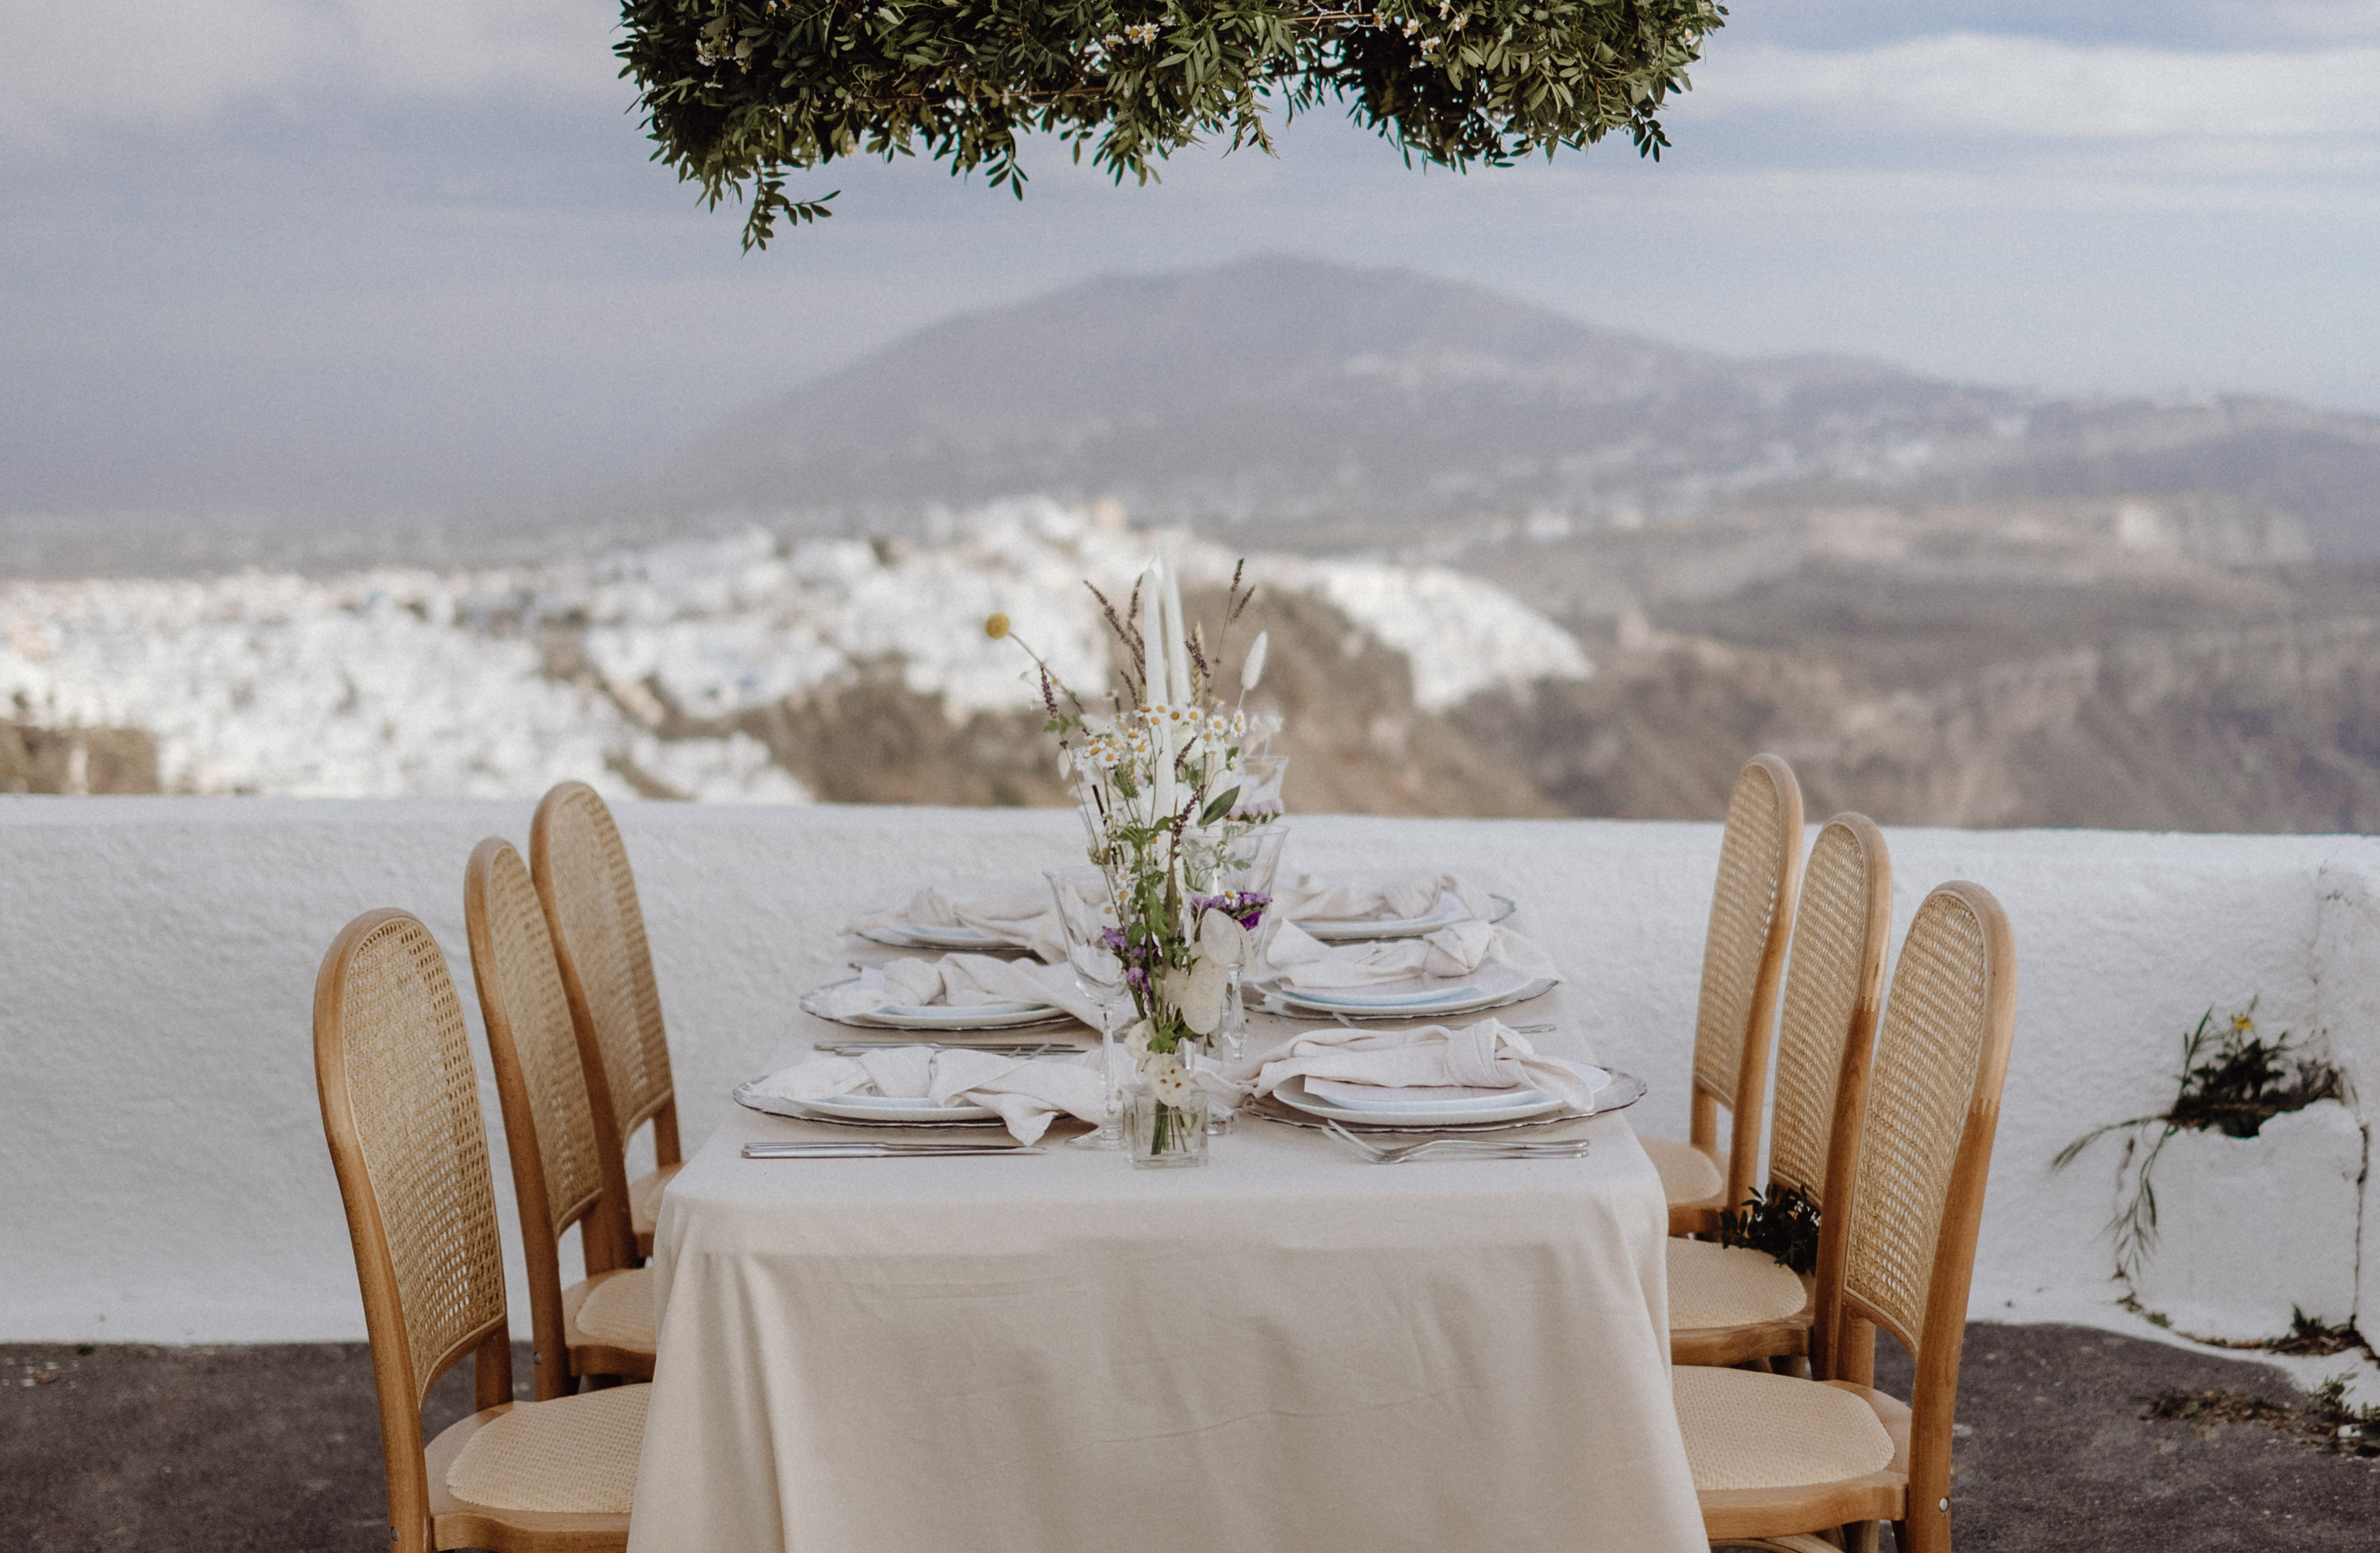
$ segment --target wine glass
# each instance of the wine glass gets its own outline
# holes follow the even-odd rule
[[[1285,755],[1247,754],[1241,760],[1242,784],[1232,810],[1234,818],[1255,819],[1284,813],[1283,789],[1291,758]]]
[[[1118,924],[1107,877],[1099,867],[1078,867],[1045,871],[1067,946],[1067,963],[1078,989],[1095,1008],[1100,1037],[1100,1068],[1103,1090],[1102,1121],[1095,1132],[1072,1141],[1071,1147],[1113,1150],[1122,1148],[1122,1091],[1117,1072],[1115,1038],[1118,1029],[1132,1017],[1134,1010],[1122,963],[1109,936]]]
[[[1276,822],[1260,826],[1231,840],[1221,847],[1214,887],[1215,893],[1270,895],[1278,863],[1289,829]],[[1245,1050],[1246,1013],[1242,989],[1243,976],[1270,935],[1274,914],[1269,899],[1256,928],[1251,930],[1243,960],[1230,967],[1223,1021],[1216,1032],[1216,1062],[1226,1073],[1237,1067]],[[1210,1102],[1208,1129],[1211,1134],[1226,1133],[1232,1124],[1232,1110]]]

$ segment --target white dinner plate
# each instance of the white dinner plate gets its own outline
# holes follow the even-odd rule
[[[924,1097],[895,1098],[870,1094],[854,1093],[823,1099],[797,1102],[810,1110],[825,1116],[852,1121],[919,1122],[965,1122],[997,1118],[997,1112],[979,1105],[938,1105]]]
[[[735,1102],[752,1110],[786,1119],[902,1128],[973,1126],[999,1122],[998,1113],[980,1106],[934,1107],[920,1099],[893,1101],[876,1096],[843,1096],[828,1101],[800,1102],[757,1093],[754,1080],[739,1086],[731,1094]]]
[[[1413,1091],[1352,1084],[1339,1085],[1335,1093],[1318,1089],[1309,1076],[1305,1080],[1305,1098],[1320,1106],[1390,1115],[1416,1111],[1500,1111],[1512,1107],[1524,1095],[1536,1095],[1539,1091],[1486,1090],[1450,1098],[1418,1098]]]
[[[1327,1121],[1357,1132],[1410,1130],[1484,1136],[1560,1124],[1579,1118],[1565,1109],[1513,1119],[1484,1118],[1475,1110],[1432,1127],[1364,1111],[1326,1112],[1310,1107],[1292,1106],[1278,1089],[1272,1096],[1245,1102],[1240,1110],[1252,1117],[1296,1128],[1321,1128]],[[1623,1110],[1640,1101],[1648,1091],[1643,1080],[1624,1072],[1578,1064],[1594,1084],[1595,1115],[1599,1116]]]
[[[996,934],[967,926],[903,922],[887,925],[890,930],[917,945],[956,950],[979,950],[1012,946],[1011,941]]]
[[[1325,943],[1383,940],[1419,937],[1468,919],[1474,915],[1451,892],[1446,892],[1432,910],[1418,916],[1342,919],[1294,919],[1297,926],[1310,936]],[[1516,909],[1516,904],[1507,896],[1492,895],[1488,922],[1500,922]]]
[[[1296,1017],[1382,1020],[1436,1017],[1487,1010],[1538,997],[1558,984],[1559,977],[1527,977],[1504,966],[1490,966],[1464,978],[1430,978],[1412,984],[1378,990],[1288,989],[1269,980],[1250,987],[1258,1005],[1268,1012]]]
[[[854,1027],[949,1032],[977,1030],[1003,1030],[1056,1022],[1070,1017],[1061,1009],[1044,1003],[1005,1002],[970,1006],[892,1004],[858,1013],[842,1014],[830,1012],[820,1001],[820,994],[848,984],[848,978],[806,994],[799,1003],[805,1013]]]
[[[1278,1086],[1272,1093],[1286,1105],[1313,1116],[1371,1127],[1440,1127],[1451,1124],[1519,1121],[1565,1110],[1565,1101],[1533,1088],[1521,1090],[1493,1105],[1466,1100],[1436,1106],[1410,1105],[1392,1110],[1341,1106],[1310,1094],[1301,1074]]]

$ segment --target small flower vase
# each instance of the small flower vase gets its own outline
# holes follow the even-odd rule
[[[1208,1160],[1208,1092],[1189,1077],[1196,1059],[1196,1043],[1184,1043],[1172,1053],[1144,1053],[1125,1099],[1123,1123],[1127,1149],[1135,1168],[1174,1168],[1204,1165]]]

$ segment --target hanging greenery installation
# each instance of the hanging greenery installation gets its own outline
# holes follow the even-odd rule
[[[715,204],[732,195],[748,198],[745,248],[764,247],[782,220],[796,224],[823,217],[833,194],[797,200],[784,191],[785,174],[856,155],[928,157],[1023,195],[1020,138],[1049,134],[1115,178],[1148,182],[1168,154],[1207,140],[1273,151],[1273,122],[1336,102],[1414,161],[1462,169],[1588,146],[1624,129],[1641,154],[1656,157],[1669,142],[1658,115],[1727,11],[1713,0],[625,0],[621,55],[662,159]]]

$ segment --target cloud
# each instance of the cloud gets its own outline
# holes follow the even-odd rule
[[[358,91],[387,96],[431,95],[507,90],[539,95],[621,91],[609,49],[613,21],[604,6],[583,0],[116,0],[104,6],[60,6],[54,0],[0,0],[0,136],[54,144],[79,129],[106,124],[172,127],[201,124],[234,103],[261,95]]]
[[[2380,134],[2380,47],[2349,47],[2301,52],[2187,52],[2140,46],[2073,44],[2041,38],[1957,33],[1852,51],[1816,51],[1762,46],[1730,52],[1721,37],[1694,78],[1692,110],[1704,115],[1783,112],[1857,129],[2045,139],[2286,138]]]

